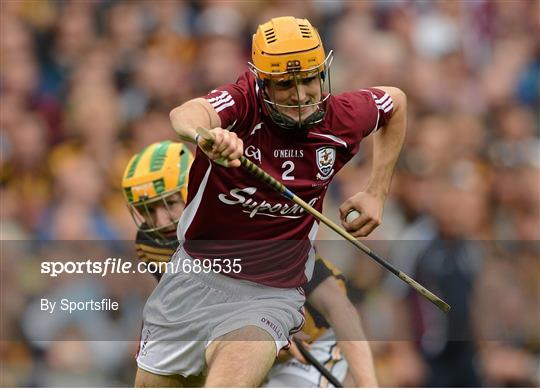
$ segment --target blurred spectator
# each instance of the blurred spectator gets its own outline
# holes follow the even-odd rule
[[[398,244],[396,249],[401,250],[407,249],[406,257],[414,247],[417,254],[407,266],[412,277],[451,305],[452,309],[448,314],[441,313],[432,304],[394,280],[389,280],[406,300],[401,303],[407,306],[411,336],[406,334],[401,327],[401,337],[411,338],[416,342],[418,350],[425,360],[426,368],[424,379],[414,385],[434,387],[476,387],[482,385],[475,364],[476,354],[473,339],[473,323],[471,317],[471,304],[476,276],[482,264],[484,256],[478,242],[470,240],[479,236],[486,223],[487,203],[487,196],[486,186],[481,182],[482,178],[477,176],[464,181],[450,181],[437,179],[430,189],[433,199],[429,208],[432,218],[431,238],[426,241],[414,241]],[[396,260],[404,257],[396,255]],[[476,175],[473,171],[468,175]]]
[[[225,36],[208,36],[201,40],[199,49],[195,63],[196,74],[194,76],[198,80],[197,89],[199,92],[212,90],[217,86],[236,81],[235,76],[243,71],[248,58],[243,55],[243,48],[237,39],[232,39]],[[219,61],[214,60],[219,57]]]
[[[145,112],[142,117],[132,123],[132,128],[131,130],[132,136],[130,140],[132,144],[131,149],[133,153],[136,153],[152,143],[167,139],[170,135],[170,121],[168,111],[158,106],[150,106]]]
[[[53,166],[54,187],[56,195],[56,201],[46,210],[37,238],[44,240],[85,240],[90,239],[113,240],[117,237],[115,232],[111,230],[106,214],[99,203],[105,189],[103,177],[99,175],[99,171],[93,160],[83,154],[74,154],[56,158],[60,159]]]
[[[7,187],[4,192],[6,196],[16,201],[9,213],[18,220],[25,229],[35,233],[50,199],[51,190],[50,175],[46,167],[47,149],[47,137],[45,123],[36,116],[28,113],[20,114],[10,126],[6,128],[4,150],[7,160],[2,162],[2,179]]]

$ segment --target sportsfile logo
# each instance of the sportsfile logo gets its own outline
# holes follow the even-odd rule
[[[295,204],[279,203],[269,203],[265,201],[259,202],[255,201],[252,197],[245,197],[253,195],[257,191],[257,187],[248,187],[243,189],[237,188],[231,189],[229,194],[219,194],[218,199],[225,204],[230,205],[241,205],[244,210],[241,211],[244,213],[248,213],[251,219],[257,215],[263,215],[276,218],[285,218],[294,219],[301,218],[305,212],[303,208]],[[318,197],[312,199],[307,203],[311,206],[314,206],[318,199]]]

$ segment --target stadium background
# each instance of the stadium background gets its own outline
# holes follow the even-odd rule
[[[404,290],[362,255],[324,247],[320,250],[330,259],[335,258],[351,280],[353,299],[361,311],[374,354],[381,386],[475,386],[540,385],[539,285],[540,193],[539,85],[540,61],[540,2],[532,0],[413,1],[143,1],[59,1],[3,0],[0,4],[0,96],[1,232],[4,250],[11,239],[39,242],[46,240],[131,240],[136,232],[119,187],[122,170],[130,154],[155,141],[175,138],[168,121],[168,110],[223,83],[233,82],[246,66],[250,51],[250,37],[257,24],[274,16],[289,15],[308,18],[319,28],[327,49],[334,49],[336,57],[331,73],[334,92],[375,85],[394,85],[408,93],[409,131],[385,211],[384,222],[370,238],[374,246],[411,269],[414,277],[427,273],[444,281],[445,288],[462,293],[453,296],[455,306],[465,301],[467,310],[458,310],[450,322],[469,325],[472,330],[462,341],[434,347],[422,342],[426,332],[450,328],[448,319],[418,323],[423,311]],[[133,384],[135,342],[88,342],[87,330],[78,323],[58,324],[57,333],[67,336],[45,343],[34,342],[28,335],[32,320],[26,313],[30,304],[40,296],[84,288],[74,278],[37,279],[33,255],[19,257],[2,250],[1,269],[2,294],[1,299],[0,382],[1,386],[124,386]],[[335,219],[340,202],[363,187],[369,171],[369,140],[355,161],[340,173],[329,193],[325,212]],[[123,280],[90,286],[120,297],[125,308],[129,300],[144,301],[153,284],[147,280],[137,282]],[[100,331],[138,331],[140,313],[123,311],[122,318],[103,318]],[[458,256],[455,248],[483,242],[480,256]],[[436,251],[450,262],[434,269],[422,261]],[[330,240],[336,237],[321,228],[319,240]]]

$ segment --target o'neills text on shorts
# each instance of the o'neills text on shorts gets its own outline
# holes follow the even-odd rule
[[[265,324],[273,330],[280,340],[281,339],[283,338],[283,335],[278,326],[271,321],[265,318],[265,317],[261,317],[261,322]]]

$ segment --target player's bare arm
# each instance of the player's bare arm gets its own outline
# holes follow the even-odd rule
[[[338,344],[344,355],[349,365],[349,372],[355,384],[347,384],[351,387],[377,387],[378,383],[376,378],[371,351],[363,330],[359,314],[352,304],[340,288],[335,278],[329,277],[313,290],[308,299],[309,303],[313,305],[325,318],[334,330]]]
[[[210,103],[205,98],[196,98],[185,103],[171,111],[170,116],[172,127],[182,140],[192,142],[197,138],[196,128],[201,127],[207,129],[214,135],[214,141],[211,143],[199,138],[198,145],[211,160],[226,159],[229,167],[236,167],[240,166],[240,157],[243,153],[243,142],[235,133],[221,128],[221,119]]]
[[[344,228],[356,237],[364,237],[371,233],[382,221],[384,203],[389,191],[393,171],[403,145],[405,137],[407,120],[407,102],[405,93],[398,88],[390,87],[376,87],[389,95],[393,102],[393,111],[388,123],[374,134],[373,145],[373,156],[371,176],[364,191],[358,193],[345,201],[340,207],[340,215]],[[346,222],[346,216],[351,209],[357,210],[360,215],[352,221]]]

